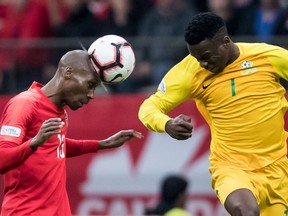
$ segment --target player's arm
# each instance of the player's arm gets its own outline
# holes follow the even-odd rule
[[[189,80],[191,79],[189,74],[185,73],[181,77],[181,72],[186,70],[180,64],[171,69],[161,82],[158,88],[156,93],[152,95],[141,104],[138,114],[140,121],[149,129],[158,132],[166,132],[172,137],[176,139],[186,139],[192,136],[192,131],[191,118],[187,116],[182,114],[173,119],[166,114],[175,107],[190,98],[190,88],[191,88]]]
[[[270,52],[268,52],[267,56],[268,58],[272,63],[275,68],[275,73],[280,77],[288,81],[288,63],[287,65],[288,59],[288,50],[281,47],[270,45],[268,45],[268,48],[270,48]]]
[[[3,174],[19,166],[20,165],[28,158],[32,155],[34,151],[30,148],[30,141],[32,140],[30,140],[20,145],[16,145],[18,144],[12,142],[2,141],[0,143],[0,159],[1,157],[0,164],[0,174]]]
[[[28,158],[34,153],[30,146],[31,139],[23,141],[26,133],[26,127],[27,119],[30,119],[31,115],[33,112],[30,106],[32,103],[27,103],[26,99],[20,98],[10,100],[4,108],[1,120],[0,145],[0,173],[3,174],[10,170],[15,168],[20,165]]]
[[[116,148],[121,146],[128,141],[129,141],[134,138],[136,138],[140,139],[143,137],[141,133],[137,131],[133,130],[122,130],[117,133],[111,136],[106,139],[100,140],[77,140],[66,138],[66,156],[69,157],[73,157],[89,153],[97,152],[98,150],[102,150],[107,149]]]
[[[193,127],[191,123],[191,117],[181,114],[173,119],[166,114],[167,110],[158,105],[164,104],[162,103],[166,101],[161,100],[158,95],[157,97],[158,92],[157,93],[144,101],[140,107],[138,115],[142,123],[149,129],[158,132],[165,132],[169,134],[173,138],[180,140],[184,140],[190,138],[192,135],[192,131]]]
[[[37,148],[45,143],[51,136],[56,134],[60,134],[60,129],[64,124],[60,118],[52,118],[43,122],[43,123],[36,136],[29,140],[25,142],[18,144],[14,142],[6,141],[10,139],[6,137],[6,140],[0,141],[0,173],[3,174],[10,170],[15,168],[22,164],[26,159],[30,157]],[[2,126],[1,135],[9,136],[9,134],[2,131],[8,130],[7,125]],[[9,128],[12,130],[12,127]],[[14,132],[14,136],[16,135]],[[8,122],[5,123],[8,124]]]
[[[0,145],[0,173],[4,173],[8,171],[17,167],[23,163],[34,153],[38,146],[42,145],[54,134],[60,133],[60,128],[63,123],[61,123],[61,119],[59,118],[50,119],[44,122],[35,137],[26,137],[27,131],[30,127],[37,119],[37,101],[33,97],[25,96],[17,96],[10,100],[5,107],[3,113],[1,120]]]

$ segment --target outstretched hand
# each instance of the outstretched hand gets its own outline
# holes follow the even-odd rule
[[[143,136],[140,132],[130,129],[132,130],[122,130],[117,133],[106,139],[102,140],[99,141],[99,150],[107,149],[112,148],[120,147],[121,146],[126,142],[134,138],[138,138],[139,139],[143,138]]]
[[[170,120],[166,123],[165,127],[165,131],[173,138],[179,140],[185,140],[191,137],[192,135],[193,125],[192,127],[191,121],[191,117],[182,114]]]

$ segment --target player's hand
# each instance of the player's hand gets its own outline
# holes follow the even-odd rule
[[[99,150],[113,148],[122,146],[124,143],[134,138],[136,138],[140,139],[144,136],[139,132],[134,130],[122,130],[117,133],[106,139],[102,140],[99,141]]]
[[[35,150],[40,146],[44,144],[52,135],[60,134],[61,133],[61,129],[64,125],[64,122],[60,120],[62,119],[60,118],[51,118],[49,119],[44,121],[41,126],[40,129],[35,137],[31,140],[30,145],[30,147],[34,150]]]
[[[192,135],[193,125],[192,127],[191,121],[191,117],[181,114],[175,118],[168,121],[165,126],[165,130],[171,137],[176,139],[179,140],[185,140],[191,137]]]

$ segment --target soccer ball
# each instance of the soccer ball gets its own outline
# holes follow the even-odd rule
[[[93,66],[98,74],[101,80],[106,83],[116,83],[121,82],[128,78],[132,72],[135,66],[135,54],[131,45],[127,40],[122,37],[115,35],[106,35],[99,38],[93,42],[90,46],[88,50],[89,57],[91,61]]]

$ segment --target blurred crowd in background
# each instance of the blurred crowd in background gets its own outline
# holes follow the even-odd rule
[[[246,42],[266,42],[279,45],[288,48],[285,36],[288,36],[288,0],[0,0],[0,94],[15,94],[29,87],[34,80],[44,84],[54,75],[58,61],[63,54],[69,50],[87,48],[98,37],[108,34],[115,34],[126,38],[133,46],[136,56],[136,66],[131,76],[121,84],[106,86],[111,94],[123,93],[134,93],[154,91],[161,80],[162,76],[176,63],[188,54],[183,35],[190,18],[198,12],[211,11],[219,15],[226,21],[229,33],[234,41],[242,40]]]

